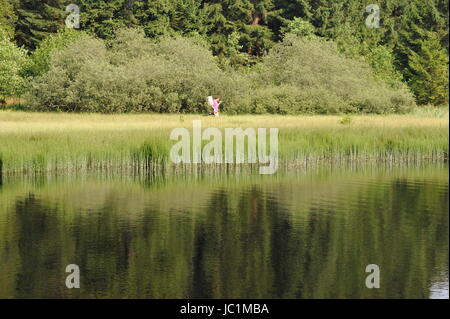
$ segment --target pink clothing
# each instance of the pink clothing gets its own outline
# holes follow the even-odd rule
[[[213,100],[213,102],[212,106],[214,110],[214,112],[218,112],[219,104],[217,100]]]

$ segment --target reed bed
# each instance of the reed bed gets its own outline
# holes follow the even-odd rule
[[[174,168],[169,159],[169,151],[174,142],[169,139],[172,128],[183,127],[192,130],[192,120],[202,120],[202,128],[215,127],[220,129],[240,127],[271,128],[279,128],[279,157],[283,166],[293,166],[322,161],[415,161],[422,160],[445,161],[448,156],[448,116],[400,115],[378,116],[369,115],[347,116],[291,116],[263,115],[223,116],[219,118],[207,117],[199,115],[124,114],[118,115],[47,113],[6,111],[0,111],[0,171],[4,174],[29,173],[55,171],[64,172],[102,170],[114,170],[130,172],[157,171]],[[228,165],[202,165],[222,169]]]

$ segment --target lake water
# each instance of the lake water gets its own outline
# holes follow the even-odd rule
[[[179,172],[152,175],[106,174],[5,177],[0,181],[0,298],[332,298],[448,298],[449,187],[448,164],[433,164],[405,165],[322,165],[308,168],[300,167],[281,170],[274,176],[264,176],[244,171],[208,170],[187,173]],[[68,264],[77,264],[80,270],[80,289],[68,289],[65,284]],[[378,265],[380,272],[380,288],[366,288],[366,266],[370,264]]]

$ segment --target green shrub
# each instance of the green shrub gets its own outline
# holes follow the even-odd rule
[[[306,39],[288,34],[283,42],[274,47],[270,53],[264,58],[262,68],[259,69],[258,85],[266,89],[256,91],[254,95],[263,94],[258,100],[267,98],[267,91],[279,97],[277,102],[285,108],[284,113],[290,113],[307,112],[324,114],[328,113],[351,112],[382,113],[405,112],[414,106],[414,100],[404,85],[394,89],[381,81],[376,80],[371,68],[361,60],[349,58],[340,53],[334,43],[312,38]],[[290,91],[284,88],[274,89],[274,87],[285,87],[290,86]],[[281,90],[283,94],[276,94],[273,90]],[[285,105],[291,100],[296,101],[295,104]]]
[[[31,86],[30,94],[36,108],[67,111],[111,112],[203,112],[207,110],[206,97],[210,95],[222,95],[228,102],[236,100],[235,96],[239,89],[234,81],[234,76],[230,77],[218,67],[212,54],[204,47],[187,38],[167,38],[156,42],[146,39],[143,33],[137,30],[124,30],[119,32],[108,50],[102,40],[87,38],[76,41],[61,51],[52,53],[48,72],[34,80]]]
[[[290,85],[280,85],[260,88],[255,90],[245,102],[251,105],[246,108],[236,110],[236,113],[245,113],[245,111],[260,114],[266,113],[279,114],[331,114],[352,111],[350,105],[344,100],[338,96],[330,94],[324,89],[318,88],[310,90],[299,90],[298,87]]]
[[[24,70],[29,62],[27,55],[27,51],[25,49],[17,47],[15,43],[9,39],[9,37],[6,33],[0,32],[0,100],[13,96],[20,96],[24,89],[26,81],[24,75]]]
[[[63,28],[58,33],[50,35],[41,42],[40,42],[39,46],[33,53],[31,57],[31,62],[27,70],[27,73],[32,76],[38,76],[43,74],[49,70],[49,62],[51,54],[56,51],[61,50],[65,48],[75,41],[80,39],[87,38],[87,34],[81,31],[67,28]]]
[[[264,58],[262,63],[245,72],[231,69],[221,70],[208,48],[191,38],[164,38],[156,41],[145,38],[144,32],[133,29],[118,30],[115,38],[106,45],[104,41],[85,36],[62,49],[51,52],[47,72],[31,81],[30,98],[35,108],[45,110],[96,112],[150,112],[197,113],[210,111],[205,98],[210,95],[220,95],[224,101],[222,110],[231,114],[246,113],[306,114],[367,113],[378,113],[407,112],[414,104],[412,96],[404,86],[393,88],[381,81],[376,80],[371,68],[360,59],[354,60],[340,54],[335,44],[314,38],[302,39],[290,34]]]
[[[97,105],[103,102],[102,100],[93,100],[99,98],[99,95],[108,95],[110,89],[101,86],[99,82],[111,80],[110,75],[106,70],[109,66],[107,59],[106,49],[103,41],[91,38],[88,38],[77,41],[63,50],[52,52],[49,64],[49,71],[31,81],[29,92],[30,97],[28,99],[34,108],[41,110],[62,111],[102,111],[96,109]],[[85,82],[87,77],[96,81],[92,83]],[[103,105],[104,108],[109,106]],[[94,108],[91,106],[95,104]]]

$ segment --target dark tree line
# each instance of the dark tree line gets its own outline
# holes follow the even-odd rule
[[[0,26],[12,34],[18,45],[33,51],[46,36],[64,27],[64,21],[68,14],[64,11],[68,4],[74,3],[81,8],[81,29],[105,39],[111,39],[118,27],[142,27],[148,37],[158,37],[177,34],[188,35],[197,34],[207,40],[214,54],[226,63],[237,66],[254,64],[280,40],[291,22],[298,17],[314,26],[314,35],[336,40],[344,51],[365,55],[370,47],[383,46],[392,50],[396,70],[409,85],[419,103],[448,104],[448,23],[448,0],[373,0],[380,8],[380,28],[369,29],[365,24],[367,3],[357,0],[151,0],[0,0]]]

